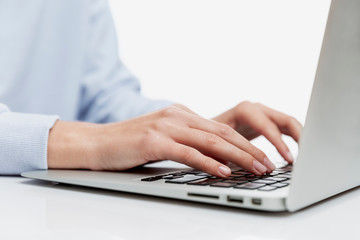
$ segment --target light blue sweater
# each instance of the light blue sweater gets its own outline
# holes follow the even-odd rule
[[[75,121],[86,121],[100,123],[120,121],[141,115],[154,110],[168,106],[171,102],[150,100],[141,95],[139,82],[126,68],[118,57],[117,41],[112,19],[107,0],[18,0],[0,1],[0,103],[0,134],[0,174],[18,174],[24,171],[47,168],[47,143],[49,131],[59,116],[62,120]]]

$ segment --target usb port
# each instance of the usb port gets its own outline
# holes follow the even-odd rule
[[[237,196],[228,196],[227,199],[228,202],[238,203],[243,204],[244,202],[244,201],[243,197]]]

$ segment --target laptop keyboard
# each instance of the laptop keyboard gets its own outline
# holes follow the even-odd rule
[[[163,179],[165,180],[165,183],[172,184],[185,184],[199,186],[205,186],[227,188],[243,189],[252,190],[267,191],[271,191],[288,186],[290,183],[292,171],[292,165],[288,165],[283,167],[275,169],[272,173],[261,176],[258,176],[238,167],[232,167],[232,174],[227,178],[218,178],[202,171],[196,170],[182,171],[169,174],[145,178],[140,180],[143,181],[151,182]]]

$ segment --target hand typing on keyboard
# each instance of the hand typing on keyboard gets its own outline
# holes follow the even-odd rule
[[[291,117],[262,105],[244,102],[211,120],[201,117],[182,105],[174,105],[164,109],[123,122],[108,124],[101,124],[81,123],[58,121],[50,132],[48,150],[48,168],[79,168],[97,170],[114,170],[118,171],[127,169],[154,161],[168,159],[182,163],[220,178],[228,178],[232,173],[227,163],[235,164],[252,173],[259,176],[274,171],[275,167],[263,152],[248,141],[262,134],[275,146],[284,159],[291,163],[293,159],[288,148],[281,138],[282,133],[291,136],[294,140],[298,141],[302,127],[300,123]]]

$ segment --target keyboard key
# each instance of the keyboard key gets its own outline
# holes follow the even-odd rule
[[[236,180],[249,181],[254,181],[260,179],[259,177],[239,177],[235,179],[238,179]]]
[[[268,175],[273,176],[275,176],[279,174],[281,174],[277,172],[273,172]]]
[[[232,180],[237,178],[231,177],[226,177],[228,178],[223,178],[223,180]]]
[[[269,186],[265,186],[260,188],[257,190],[262,191],[270,191],[278,189],[275,187]]]
[[[253,181],[253,183],[268,184],[272,184],[277,182],[273,180],[261,179],[259,180]]]
[[[234,179],[230,180],[224,180],[223,182],[230,183],[239,184],[237,185],[241,184],[246,183],[249,181],[245,181]]]
[[[176,176],[182,176],[187,174],[184,172],[177,172],[175,173],[170,174]]]
[[[276,184],[271,184],[270,186],[278,188],[280,188],[288,186],[290,184],[280,183],[274,183]]]
[[[150,177],[141,179],[141,181],[145,181],[150,182],[162,179],[163,176],[152,176],[154,177]]]
[[[207,173],[203,173],[205,172],[197,174],[195,175],[200,176],[210,177],[213,176]]]
[[[172,179],[181,178],[184,176],[180,175],[165,175],[167,176],[163,176],[162,179]]]
[[[224,182],[218,182],[210,184],[210,186],[215,187],[222,187],[226,188],[231,187],[237,184],[234,183]]]
[[[188,175],[183,176],[182,178],[174,179],[166,181],[166,183],[170,183],[183,184],[188,182],[197,180],[205,178],[204,176]]]
[[[257,178],[262,179],[267,179],[273,176],[269,175],[262,175],[264,176],[260,176]]]
[[[272,172],[279,173],[283,173],[290,172],[288,170],[278,169],[276,169]]]
[[[269,180],[273,180],[279,182],[289,180],[287,178],[277,177],[270,177],[266,179]]]
[[[203,179],[195,181],[190,182],[186,183],[189,185],[193,185],[204,186],[209,185],[216,182],[222,181],[222,179],[218,178],[209,178],[207,179]]]
[[[204,173],[203,171],[197,170],[193,170],[185,172],[187,174],[191,174],[196,175]]]
[[[287,178],[291,178],[292,176],[293,175],[289,174],[289,171],[288,173],[282,174],[277,175],[276,177],[282,177]]]
[[[264,184],[252,183],[247,183],[243,184],[234,186],[234,188],[243,189],[247,189],[251,190],[256,189],[267,185]]]

